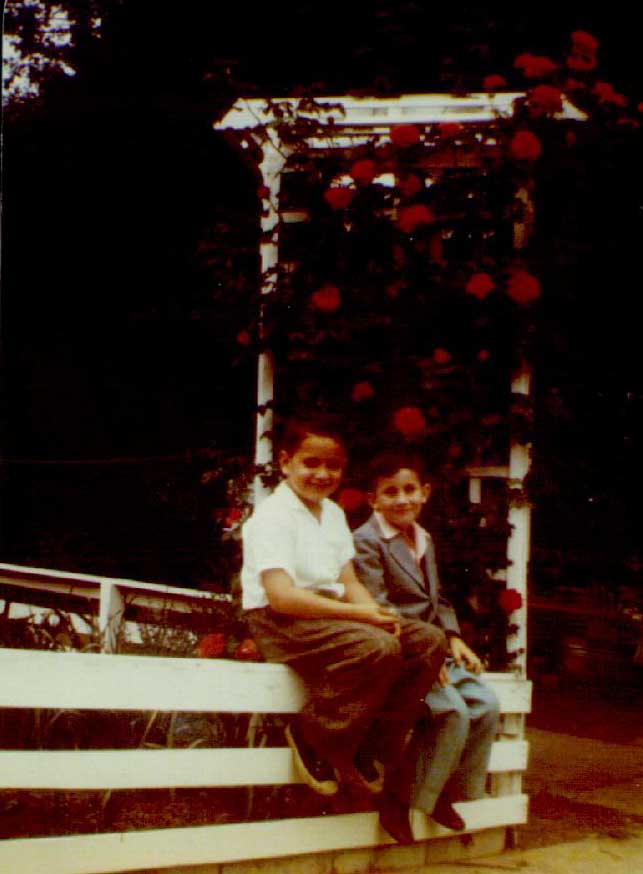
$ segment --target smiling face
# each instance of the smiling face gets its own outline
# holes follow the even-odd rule
[[[387,522],[397,528],[403,530],[408,530],[412,528],[429,496],[430,488],[428,484],[422,484],[416,472],[406,468],[401,468],[392,475],[378,478],[374,494],[371,501],[372,508],[381,513]]]
[[[341,480],[346,461],[346,457],[342,447],[337,441],[330,437],[309,434],[300,444],[294,453],[281,452],[279,458],[281,469],[290,487],[308,507],[318,507],[323,499],[330,496],[337,488]]]

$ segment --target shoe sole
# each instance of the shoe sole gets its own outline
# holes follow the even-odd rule
[[[292,753],[296,772],[303,782],[320,795],[331,796],[337,794],[339,788],[338,783],[334,780],[330,780],[318,781],[308,770],[301,756],[298,748],[288,725],[285,730],[285,736]]]

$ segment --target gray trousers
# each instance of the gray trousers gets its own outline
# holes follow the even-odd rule
[[[308,689],[308,699],[300,714],[300,724],[306,738],[319,754],[336,766],[352,762],[359,748],[364,747],[384,764],[390,791],[408,798],[410,786],[403,788],[404,778],[392,776],[403,766],[403,752],[407,737],[425,706],[424,699],[436,680],[447,651],[444,633],[436,627],[420,621],[401,618],[401,633],[399,638],[375,626],[360,622],[322,619],[302,619],[278,613],[268,607],[249,611],[246,615],[250,629],[265,660],[287,664],[300,674]]]
[[[498,724],[499,703],[494,691],[477,676],[450,662],[448,668],[451,684],[444,687],[437,684],[429,691],[426,700],[432,718],[417,731],[415,741],[418,751],[415,784],[412,796],[413,806],[430,813],[443,790],[450,800],[472,800],[483,796],[490,754]]]

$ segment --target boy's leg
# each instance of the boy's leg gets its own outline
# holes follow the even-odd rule
[[[430,712],[430,719],[422,721],[417,730],[416,744],[418,751],[416,772],[412,797],[413,806],[430,814],[434,809],[436,803],[445,785],[458,766],[469,734],[469,713],[466,703],[453,685],[442,686],[436,683],[425,698]]]
[[[449,672],[452,676],[452,684],[467,707],[469,718],[469,731],[459,763],[450,778],[446,788],[450,797],[455,800],[473,800],[484,796],[486,777],[492,745],[497,731],[500,706],[495,692],[477,676],[460,667],[455,667]]]
[[[300,714],[300,723],[309,744],[322,756],[338,766],[352,762],[365,732],[382,706],[403,664],[400,643],[392,634],[364,623],[296,618],[275,613],[268,608],[250,612],[248,621],[259,648],[267,660],[288,664],[303,677],[310,695]]]
[[[440,628],[421,621],[401,618],[400,644],[403,658],[401,670],[391,689],[369,734],[375,757],[384,763],[387,771],[386,786],[402,801],[409,803],[415,771],[415,757],[404,753],[405,744],[418,719],[425,709],[425,697],[436,681],[446,653],[446,637]]]

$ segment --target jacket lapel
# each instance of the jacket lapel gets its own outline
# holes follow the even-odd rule
[[[414,559],[408,547],[400,534],[386,542],[392,559],[413,581],[419,588],[422,592],[426,592],[424,577],[420,569]]]

